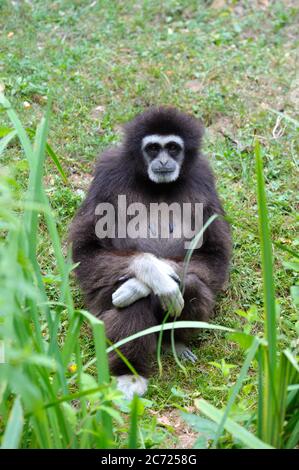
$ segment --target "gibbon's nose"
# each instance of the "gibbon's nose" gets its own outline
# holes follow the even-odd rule
[[[159,160],[160,166],[164,168],[165,167],[169,166],[170,162],[168,156],[166,152],[161,152]]]
[[[152,170],[161,173],[174,171],[175,167],[175,164],[168,158],[158,158],[160,159],[156,159],[152,164]]]
[[[166,167],[168,166],[170,162],[169,163],[169,158],[167,154],[167,153],[162,151],[159,157],[159,163],[161,167]]]

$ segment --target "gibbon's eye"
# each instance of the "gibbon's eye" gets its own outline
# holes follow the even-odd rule
[[[145,148],[146,153],[151,156],[156,156],[159,152],[161,150],[161,146],[157,143],[149,143]]]
[[[178,143],[174,142],[169,142],[166,146],[166,148],[170,154],[170,155],[174,156],[178,155],[181,150],[182,150],[181,147]]]

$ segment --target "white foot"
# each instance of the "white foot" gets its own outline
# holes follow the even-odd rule
[[[139,397],[140,396],[144,395],[147,389],[147,383],[148,383],[147,379],[141,376],[136,377],[135,375],[127,374],[117,377],[117,388],[124,393],[126,399],[131,400],[136,393]]]

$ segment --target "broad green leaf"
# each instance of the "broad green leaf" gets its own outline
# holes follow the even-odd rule
[[[82,388],[82,390],[96,389],[99,385],[96,381],[94,377],[89,374],[83,373],[82,373],[80,377],[80,381]],[[100,392],[96,392],[98,393],[93,393],[87,396],[88,400],[93,404],[94,404],[99,401]]]
[[[192,427],[196,431],[199,433],[193,447],[196,448],[206,448],[209,440],[215,439],[216,434],[217,430],[217,424],[211,420],[202,417],[194,414],[190,414],[182,411],[181,415],[188,425]]]
[[[71,404],[67,402],[63,402],[61,405],[62,408],[66,418],[70,425],[74,428],[77,426],[77,414],[76,410]]]
[[[295,286],[291,286],[290,291],[292,299],[295,305],[299,307],[299,285],[293,285]]]
[[[240,441],[247,447],[251,449],[272,449],[273,447],[257,438],[251,433],[231,419],[227,418],[225,422],[224,427],[235,439]],[[195,405],[201,412],[214,421],[219,425],[222,419],[223,412],[219,410],[209,403],[202,399],[195,400]]]
[[[1,139],[0,144],[0,155],[1,155],[12,139],[16,136],[17,132],[14,130]]]
[[[2,441],[1,448],[4,449],[18,449],[23,429],[24,419],[23,411],[20,399],[20,397],[17,397],[14,402],[12,409],[10,413]]]

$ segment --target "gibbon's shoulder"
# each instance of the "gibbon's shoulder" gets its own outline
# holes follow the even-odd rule
[[[120,194],[125,191],[128,185],[131,175],[128,171],[127,164],[125,160],[124,149],[120,145],[106,150],[100,155],[96,163],[92,182],[89,191],[89,195],[96,199],[109,201],[112,197],[113,199],[116,194]]]
[[[95,177],[101,174],[101,173],[105,173],[115,169],[118,169],[122,159],[123,151],[121,146],[116,146],[111,148],[110,148],[103,151],[98,158],[95,165],[94,176]]]

